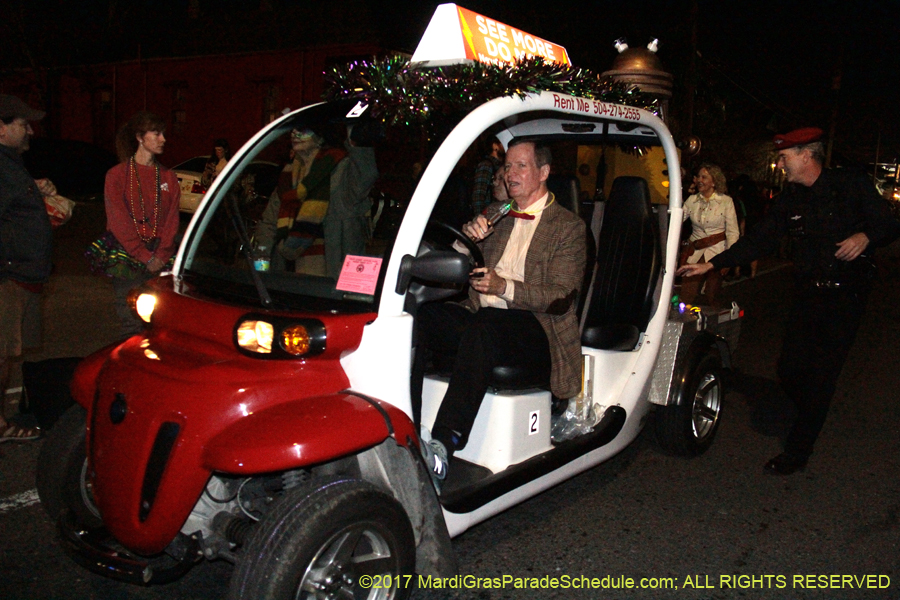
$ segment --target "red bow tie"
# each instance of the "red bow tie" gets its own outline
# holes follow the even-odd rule
[[[510,216],[516,218],[528,220],[534,220],[536,215],[522,212],[519,212],[515,210],[510,210],[508,214]]]

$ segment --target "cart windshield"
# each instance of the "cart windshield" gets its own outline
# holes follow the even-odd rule
[[[403,137],[410,132],[401,129],[387,133],[381,123],[368,118],[363,107],[347,101],[314,106],[270,128],[220,179],[189,238],[182,276],[193,290],[208,296],[245,304],[312,310],[372,311],[382,285],[384,265],[426,154],[409,151],[420,146]]]
[[[497,140],[504,144],[516,137],[540,138],[552,148],[553,162],[548,186],[562,205],[590,221],[620,174],[645,178],[654,204],[667,204],[669,167],[655,131],[645,126],[607,122],[601,118],[544,110],[525,111],[487,126],[467,149],[460,147],[456,166],[436,165],[446,176],[428,177],[428,163],[456,124],[453,119],[423,127],[384,127],[379,120],[369,118],[365,106],[352,101],[338,101],[315,106],[293,114],[265,129],[226,169],[213,186],[190,231],[181,271],[182,279],[195,292],[211,298],[247,305],[298,310],[367,312],[376,310],[385,280],[385,270],[407,208],[418,185],[425,203],[431,193],[435,201],[429,219],[459,228],[475,214],[475,174],[486,160],[494,171],[501,162],[487,156]],[[448,245],[454,240],[427,227],[418,253]],[[496,190],[487,189],[489,200]]]

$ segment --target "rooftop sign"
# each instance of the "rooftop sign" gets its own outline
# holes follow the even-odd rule
[[[566,65],[570,64],[565,48],[464,8],[449,3],[438,6],[411,60],[412,63],[420,63],[424,66],[441,66],[473,61],[500,65],[513,62],[525,56],[539,56],[550,62]]]

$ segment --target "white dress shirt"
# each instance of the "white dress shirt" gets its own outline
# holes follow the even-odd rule
[[[534,233],[540,221],[541,215],[549,196],[549,192],[523,212],[534,215],[534,219],[523,219],[506,216],[514,219],[514,224],[508,241],[501,257],[494,269],[497,274],[507,280],[506,290],[502,295],[480,294],[480,303],[482,307],[508,308],[507,301],[514,301],[515,285],[509,285],[509,281],[515,281],[524,282],[526,256]]]

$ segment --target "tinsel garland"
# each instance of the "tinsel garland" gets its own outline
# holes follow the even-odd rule
[[[373,115],[389,125],[424,123],[439,115],[448,116],[467,112],[492,99],[515,95],[522,97],[533,92],[548,91],[653,110],[656,106],[654,98],[629,86],[585,69],[551,63],[539,57],[524,58],[513,65],[498,66],[478,62],[440,67],[414,67],[403,57],[393,56],[387,58],[353,62],[343,67],[335,67],[325,73],[326,83],[325,100],[355,99],[367,102]]]

